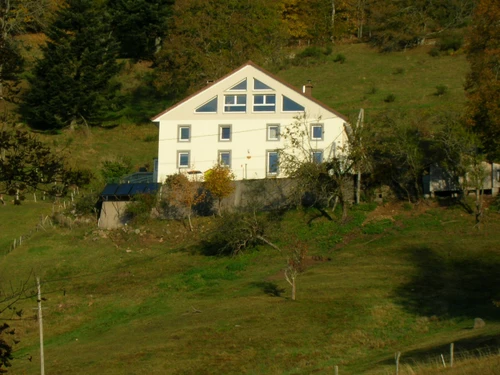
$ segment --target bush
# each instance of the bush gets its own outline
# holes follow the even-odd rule
[[[436,96],[440,96],[445,95],[448,91],[448,87],[445,85],[440,85],[436,86],[436,92],[433,94]]]
[[[120,178],[126,175],[132,171],[132,165],[130,159],[121,159],[123,160],[107,161],[103,161],[101,169],[101,173],[104,178],[106,183],[115,183],[119,182]]]
[[[384,102],[389,103],[391,103],[395,101],[396,97],[394,94],[390,94],[388,95],[384,98]]]
[[[429,51],[429,55],[433,57],[437,57],[440,56],[440,52],[439,48],[435,47],[434,47]]]
[[[336,55],[333,61],[336,62],[338,62],[342,64],[345,62],[346,58],[343,54],[340,53]]]
[[[204,253],[207,255],[239,255],[245,250],[256,246],[260,244],[267,244],[274,246],[266,239],[265,234],[269,229],[271,224],[269,220],[264,216],[249,212],[234,212],[227,213],[222,217],[218,219],[218,223],[215,228],[204,242]]]
[[[157,201],[157,194],[153,193],[154,194],[139,194],[134,197],[132,202],[127,206],[126,211],[126,215],[135,222],[142,222],[146,221],[150,218],[152,209],[156,207]]]
[[[325,61],[325,57],[332,53],[332,47],[328,46],[327,48],[323,48],[316,46],[309,46],[300,52],[296,54],[295,58],[293,61],[293,65],[303,66],[311,64],[315,64],[320,63]]]
[[[396,68],[393,72],[394,75],[403,74],[405,72],[404,68],[400,67]]]
[[[75,214],[80,215],[85,215],[96,214],[97,210],[97,206],[96,205],[98,201],[99,197],[99,193],[90,193],[82,196],[75,201]]]
[[[459,33],[448,33],[450,34],[443,35],[438,43],[439,50],[442,51],[456,51],[460,49],[462,47],[463,43],[463,35]]]

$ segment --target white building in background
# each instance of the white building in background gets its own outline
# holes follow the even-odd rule
[[[216,162],[221,162],[230,167],[238,180],[247,179],[261,179],[269,177],[284,177],[280,172],[278,160],[278,151],[284,147],[283,130],[295,122],[297,117],[306,115],[314,160],[322,161],[333,157],[337,149],[347,141],[344,126],[348,119],[311,96],[312,85],[305,85],[302,91],[298,90],[252,62],[249,62],[154,117],[152,121],[159,124],[159,147],[156,174],[158,182],[163,182],[167,176],[179,172],[195,174],[207,172]]]

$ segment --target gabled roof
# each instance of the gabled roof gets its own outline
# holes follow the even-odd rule
[[[203,88],[190,95],[164,111],[151,118],[151,121],[158,121],[158,118],[203,92],[203,91],[207,90],[214,85],[224,80],[245,67],[250,66],[258,70],[292,90],[304,97],[306,99],[312,101],[321,107],[328,111],[333,113],[340,118],[346,121],[348,121],[347,117],[341,114],[335,110],[318,100],[313,97],[305,95],[303,92],[265,69],[256,64],[251,61],[249,61],[244,64],[236,69],[217,80]]]

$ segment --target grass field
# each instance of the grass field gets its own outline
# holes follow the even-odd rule
[[[473,218],[459,209],[425,206],[407,210],[389,204],[372,212],[361,209],[352,212],[350,224],[342,228],[336,223],[317,217],[308,228],[313,212],[292,211],[286,214],[273,240],[286,250],[295,236],[309,243],[308,267],[298,280],[298,301],[291,301],[289,288],[282,275],[286,256],[270,248],[262,247],[235,258],[209,257],[202,255],[199,241],[216,219],[200,218],[196,223],[197,230],[193,235],[177,222],[151,222],[148,226],[116,231],[99,231],[89,225],[68,230],[60,228],[37,234],[22,246],[0,259],[1,282],[24,280],[32,271],[41,277],[43,285],[46,371],[52,374],[243,374],[289,374],[332,373],[337,364],[341,374],[394,374],[394,353],[401,351],[401,371],[431,371],[453,341],[458,355],[476,349],[496,353],[500,344],[499,310],[492,302],[500,295],[498,270],[500,259],[498,251],[500,220],[497,214],[489,214],[486,226],[480,231],[473,229]],[[39,365],[37,322],[31,319],[15,322],[19,340],[10,374],[30,374],[36,372]],[[28,319],[36,305],[35,298],[21,303]],[[471,330],[475,317],[482,317],[488,323],[483,329]],[[268,290],[285,289],[281,296],[271,296]]]

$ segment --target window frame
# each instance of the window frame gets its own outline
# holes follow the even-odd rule
[[[180,142],[184,143],[187,142],[191,142],[191,135],[192,137],[191,130],[191,125],[183,124],[179,125],[178,124],[177,141]],[[183,139],[182,136],[182,129],[188,129],[189,131],[189,135],[188,139]]]
[[[254,94],[252,97],[253,100],[252,105],[252,112],[257,113],[275,113],[276,111],[277,103],[276,98],[276,94],[274,93],[257,93],[259,94]],[[256,105],[255,100],[257,96],[262,96],[264,100],[262,104],[257,104]],[[258,110],[255,108],[262,107],[267,107],[272,106],[275,108],[271,110],[265,109],[267,110]],[[274,103],[267,103],[267,98],[269,97],[273,97],[274,99]]]
[[[248,88],[248,82],[247,78],[245,78],[243,79],[231,87],[232,88],[227,89],[228,92],[246,92]],[[243,83],[245,83],[245,88],[241,88],[235,89],[234,87],[238,86],[239,85]]]
[[[185,169],[190,168],[191,161],[190,152],[189,150],[178,150],[177,153],[177,168],[180,169]],[[188,160],[187,165],[182,165],[181,162],[181,155],[186,155],[187,153]]]
[[[253,91],[260,92],[271,92],[275,91],[274,89],[269,86],[261,80],[254,77],[253,80]],[[267,87],[265,88],[256,88],[256,82],[260,82],[263,85]]]
[[[232,94],[224,94],[224,113],[246,113],[247,111],[247,95],[245,94],[236,94],[230,93]],[[231,104],[230,102],[229,105],[226,101],[228,97],[233,97],[235,102],[235,103]],[[244,103],[245,104],[239,104],[238,102],[238,98],[245,98]],[[230,110],[230,108],[240,109],[244,109],[242,110]]]
[[[218,138],[219,142],[231,142],[232,140],[232,125],[230,124],[220,124],[219,127],[219,131]],[[225,129],[223,128],[228,128],[229,130],[229,137],[228,139],[224,138],[222,138],[223,133],[222,129]]]
[[[213,114],[218,112],[219,101],[217,100],[219,99],[217,95],[204,103],[196,108],[195,109],[195,114]],[[215,100],[215,111],[200,111],[200,107],[201,108],[205,106]]]
[[[231,150],[219,150],[218,153],[218,159],[217,159],[219,164],[225,167],[232,168],[232,154]],[[229,163],[228,164],[222,163],[222,157],[221,159],[222,154],[228,154],[229,159]]]
[[[266,176],[278,176],[280,172],[279,165],[279,151],[275,149],[273,150],[267,150],[266,153]],[[276,170],[277,171],[271,171],[270,158],[271,154],[276,154],[276,161],[277,165],[275,166]]]
[[[266,133],[266,140],[269,141],[280,141],[280,135],[281,137],[280,128],[281,128],[280,124],[267,124]],[[275,128],[276,127],[277,129],[277,136],[276,138],[272,138],[271,135],[270,130],[271,132],[271,128]]]
[[[281,95],[282,105],[281,103],[281,108],[282,112],[286,113],[290,113],[305,112],[305,107],[300,104],[294,100],[285,95]],[[288,110],[290,109],[285,109],[286,102],[287,100],[303,108],[301,109],[296,109]]]
[[[323,141],[324,139],[324,124],[320,123],[313,123],[315,124],[311,124],[310,132],[310,136],[312,141]],[[320,138],[316,137],[314,137],[314,129],[317,128],[318,126],[321,130],[321,136]]]

